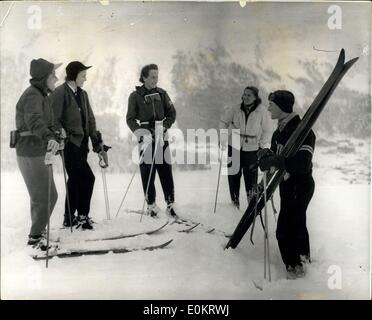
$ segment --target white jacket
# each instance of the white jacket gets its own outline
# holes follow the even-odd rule
[[[229,137],[229,144],[232,145],[232,134],[240,134],[240,142],[241,150],[246,151],[255,151],[259,148],[270,148],[271,128],[270,122],[266,108],[262,105],[260,105],[253,111],[250,114],[247,121],[246,120],[245,112],[241,108],[241,103],[232,107],[227,107],[225,108],[220,120],[220,129],[228,129]],[[239,129],[239,133],[235,133],[232,129]],[[234,136],[234,141],[236,141]]]

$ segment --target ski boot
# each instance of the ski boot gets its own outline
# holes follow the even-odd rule
[[[310,264],[312,262],[311,259],[310,255],[308,254],[306,255],[305,253],[304,255],[300,255],[301,263]]]
[[[75,215],[71,217],[71,224],[70,221],[70,217],[67,215],[64,216],[63,227],[68,228],[72,226],[76,226],[78,223],[77,219]]]
[[[287,275],[286,276],[287,280],[293,280],[297,279],[296,268],[295,268],[291,266],[286,266]]]
[[[32,236],[30,235],[28,239],[27,245],[31,246],[34,250],[39,251],[46,251],[47,249],[47,240],[45,236],[44,235],[36,236]],[[59,246],[58,245],[50,241],[49,242],[49,250],[51,249],[55,249]]]
[[[156,203],[152,203],[154,204],[148,204],[147,209],[147,215],[149,215],[149,216],[154,218],[157,217],[160,210],[158,206],[157,207]]]
[[[239,198],[234,198],[236,199],[232,200],[232,203],[233,207],[237,209],[238,210],[240,210],[240,205]]]
[[[33,246],[38,244],[41,240],[44,237],[41,235],[35,236],[29,235],[27,245]]]
[[[166,210],[167,216],[168,214],[171,218],[178,219],[178,215],[176,213],[174,209],[174,205],[173,203],[169,203],[167,206]]]
[[[76,229],[80,228],[80,226],[82,230],[92,230],[93,228],[92,224],[94,223],[88,216],[82,215],[78,215]]]
[[[295,273],[297,278],[301,278],[305,277],[306,273],[304,268],[302,264],[301,265],[297,265],[295,268]]]

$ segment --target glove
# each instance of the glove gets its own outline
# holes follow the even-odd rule
[[[59,145],[58,151],[60,151],[64,150],[65,144],[63,139],[62,139],[59,144]]]
[[[107,168],[109,166],[108,163],[108,156],[106,152],[107,151],[102,151],[98,153],[99,158],[100,160],[99,159],[99,164],[101,168]]]
[[[274,156],[274,152],[272,150],[267,148],[262,148],[264,149],[259,149],[257,153],[257,157],[258,161],[261,159],[266,158],[264,157]]]
[[[152,135],[150,134],[146,134],[141,137],[140,144],[141,142],[140,150],[142,151],[146,150],[147,147],[152,144],[153,140]]]
[[[51,152],[54,155],[58,152],[59,148],[59,144],[56,140],[52,139],[48,141],[47,148],[47,152]]]
[[[93,150],[95,153],[99,153],[103,151],[106,152],[113,147],[109,146],[108,146],[104,144],[100,143],[94,143],[93,146]]]
[[[277,169],[284,169],[285,165],[284,161],[284,157],[276,155],[270,155],[272,156],[267,156],[258,160],[258,163],[261,171],[266,171],[270,169],[271,167],[275,167]]]
[[[67,137],[67,136],[66,132],[64,128],[61,128],[59,131],[59,135],[61,139],[66,139]]]

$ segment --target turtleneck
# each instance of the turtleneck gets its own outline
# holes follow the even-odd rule
[[[293,112],[289,114],[285,117],[279,120],[278,121],[278,127],[279,131],[282,131],[289,122],[296,116],[297,116],[297,113],[295,112]]]

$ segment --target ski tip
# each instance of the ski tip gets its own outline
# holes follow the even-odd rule
[[[173,242],[173,239],[170,239],[170,240],[166,242],[159,246],[161,247],[158,248],[163,248],[168,246],[169,244]]]
[[[346,64],[350,65],[354,64],[358,59],[359,61],[359,57],[356,57],[352,59],[347,62]]]

